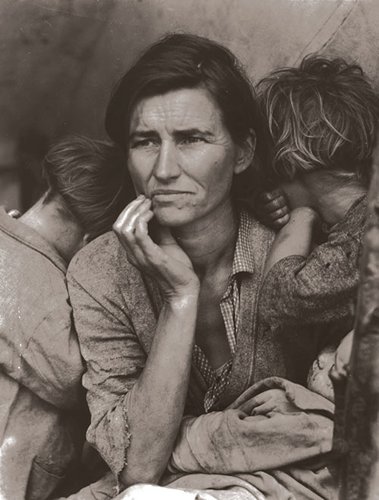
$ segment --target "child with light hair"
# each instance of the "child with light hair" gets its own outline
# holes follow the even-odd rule
[[[284,68],[273,72],[259,83],[260,100],[268,122],[273,144],[273,161],[268,172],[263,172],[273,185],[283,191],[291,211],[287,216],[286,208],[276,213],[286,224],[279,230],[266,265],[266,274],[262,295],[266,299],[261,302],[260,313],[269,322],[285,324],[308,324],[311,336],[313,324],[325,323],[325,338],[318,357],[309,376],[309,387],[332,399],[332,387],[327,374],[333,362],[336,344],[353,328],[353,310],[359,279],[359,266],[366,215],[367,195],[373,151],[376,142],[379,108],[378,97],[360,67],[340,59],[330,59],[315,55],[306,56],[298,68]],[[266,211],[277,210],[279,190],[266,196]],[[264,289],[270,289],[271,293],[264,293]]]

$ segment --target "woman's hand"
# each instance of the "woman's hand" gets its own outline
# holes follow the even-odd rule
[[[255,396],[249,403],[249,414],[253,416],[259,415],[270,416],[270,414],[274,412],[283,414],[296,412],[300,411],[295,405],[287,396],[286,392],[282,389],[269,389]]]
[[[199,281],[193,269],[192,263],[186,254],[179,246],[168,228],[160,227],[158,233],[158,244],[154,243],[148,233],[148,222],[154,217],[151,208],[151,200],[141,195],[124,209],[114,224],[113,229],[122,245],[125,249],[129,260],[138,268],[155,279],[163,292],[164,298],[170,301],[178,299],[182,300],[189,296],[197,296],[199,292]]]

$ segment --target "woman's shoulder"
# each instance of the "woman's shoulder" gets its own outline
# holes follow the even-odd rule
[[[140,280],[140,273],[128,260],[125,250],[121,245],[116,235],[112,232],[107,232],[89,243],[78,252],[73,258],[69,266],[67,275],[69,280],[73,278],[78,283],[97,282],[104,280],[118,284],[121,279],[123,283],[132,281],[137,279]]]

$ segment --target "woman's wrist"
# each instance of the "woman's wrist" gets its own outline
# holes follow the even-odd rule
[[[170,294],[169,296],[165,297],[165,302],[170,309],[177,311],[185,311],[189,309],[197,308],[200,290],[200,287],[194,286],[193,287],[183,290],[179,292]]]

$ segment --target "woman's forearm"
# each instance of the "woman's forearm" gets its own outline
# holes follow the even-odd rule
[[[122,472],[120,478],[125,486],[143,482],[150,483],[156,483],[164,471],[172,451],[182,418],[187,394],[196,323],[198,292],[165,303],[160,314],[155,335],[144,370],[129,395],[127,410],[129,427],[131,439],[127,454],[127,465]]]

